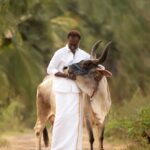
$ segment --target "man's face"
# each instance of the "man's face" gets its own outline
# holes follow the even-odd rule
[[[69,36],[68,41],[68,45],[71,51],[73,51],[73,52],[78,48],[80,39],[79,38],[78,36]]]

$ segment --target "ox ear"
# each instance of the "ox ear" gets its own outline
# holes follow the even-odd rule
[[[112,73],[109,71],[103,68],[101,69],[102,68],[97,68],[96,71],[100,72],[103,76],[110,77],[112,76]]]

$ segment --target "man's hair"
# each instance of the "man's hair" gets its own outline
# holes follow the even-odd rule
[[[75,30],[72,30],[68,33],[67,37],[69,38],[71,36],[76,36],[80,39],[81,39],[81,35],[79,31]]]

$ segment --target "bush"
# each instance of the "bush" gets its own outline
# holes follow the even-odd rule
[[[106,134],[108,137],[115,136],[115,137],[121,139],[119,138],[130,140],[134,142],[136,147],[137,145],[139,146],[138,148],[142,150],[142,147],[146,149],[143,150],[145,150],[150,148],[150,144],[148,144],[150,139],[150,105],[147,105],[149,100],[149,97],[142,97],[138,95],[132,99],[126,103],[125,103],[121,106],[116,106],[113,108],[112,109],[110,113],[108,123],[107,122]],[[133,147],[132,150],[134,149]]]
[[[22,113],[24,109],[23,105],[17,100],[13,100],[8,106],[0,109],[0,121],[1,119],[0,126],[0,130],[6,131],[7,130],[17,130],[22,128],[23,122],[22,124],[23,118],[23,113]]]

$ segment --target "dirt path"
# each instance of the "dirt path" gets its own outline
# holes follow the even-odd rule
[[[5,146],[1,147],[0,146],[0,150],[36,150],[35,136],[33,131],[32,133],[30,130],[30,132],[24,133],[20,135],[12,136],[8,135],[10,136],[4,136],[4,137],[8,142]],[[105,150],[127,150],[127,146],[126,144],[122,145],[122,144],[117,145],[115,144],[109,143],[105,141],[104,144]],[[87,132],[86,132],[84,128],[83,141],[83,150],[90,150],[89,145]],[[96,140],[94,144],[94,150],[98,150],[98,141]],[[42,145],[42,150],[50,150],[50,148],[44,148],[43,143]]]

